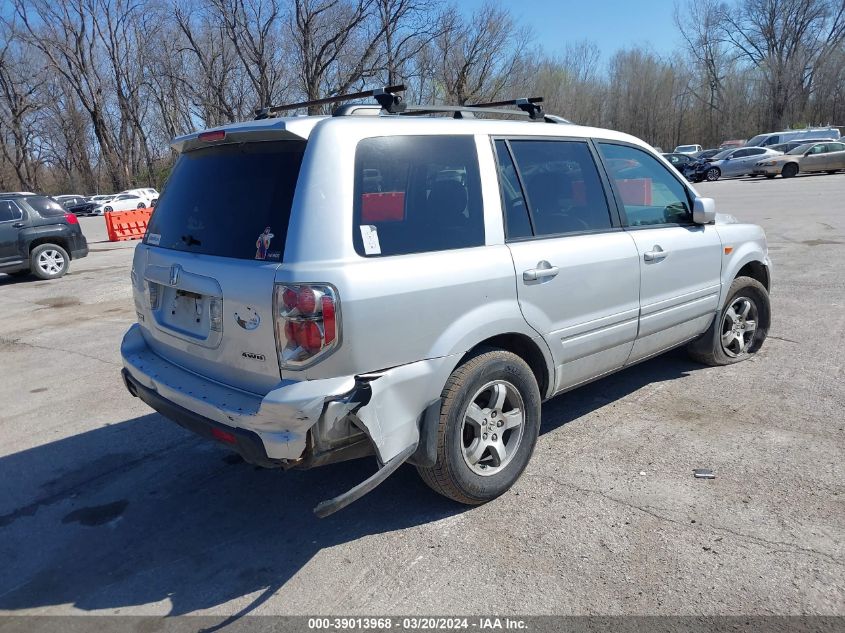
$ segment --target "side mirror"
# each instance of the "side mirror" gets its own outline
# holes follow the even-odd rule
[[[693,219],[694,223],[704,225],[714,223],[716,215],[715,202],[713,198],[705,198],[697,197],[694,199],[693,210]]]

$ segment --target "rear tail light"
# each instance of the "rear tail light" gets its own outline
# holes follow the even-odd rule
[[[316,362],[330,353],[339,345],[340,340],[339,299],[336,290],[331,286],[320,284],[276,284],[274,292],[274,320],[278,355],[280,366],[284,368],[303,368]]]
[[[75,214],[71,213],[67,212],[69,213],[65,213],[65,219],[67,223],[72,225],[75,224],[79,224],[78,218],[77,218]]]

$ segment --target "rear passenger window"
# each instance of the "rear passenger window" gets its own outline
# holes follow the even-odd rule
[[[686,224],[692,222],[692,215],[687,190],[662,163],[645,151],[633,147],[599,142],[600,149],[624,208],[628,226],[645,226],[665,224]]]
[[[356,150],[354,220],[353,239],[356,250],[362,256],[386,256],[480,246],[484,244],[484,224],[477,156],[474,137],[470,136],[393,136],[363,139]]]
[[[598,172],[587,143],[574,141],[540,140],[515,140],[509,142],[530,212],[535,236],[545,236],[608,229],[612,226],[607,202]]]

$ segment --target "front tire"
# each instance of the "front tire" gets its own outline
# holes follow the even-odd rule
[[[141,202],[139,202],[136,208],[138,209],[142,209],[146,208],[146,207],[145,203]]]
[[[721,175],[721,170],[717,167],[711,167],[706,171],[705,175],[705,179],[709,182],[713,182],[718,180]]]
[[[62,247],[55,244],[41,244],[33,249],[30,256],[30,265],[32,273],[42,280],[56,279],[65,275],[69,267],[70,258],[67,252]]]
[[[454,370],[443,389],[435,463],[434,467],[418,467],[418,472],[425,483],[438,493],[463,504],[478,505],[500,496],[514,484],[529,462],[539,433],[541,399],[535,376],[524,360],[512,353],[500,350],[492,350],[478,354]]]
[[[782,172],[782,178],[791,178],[797,175],[799,171],[798,165],[794,163],[789,163],[783,167]]]
[[[704,364],[713,366],[733,364],[747,359],[758,352],[766,338],[771,319],[771,312],[769,296],[764,286],[756,280],[748,277],[737,277],[732,283],[728,293],[728,299],[705,334],[688,346],[688,352],[693,359]]]

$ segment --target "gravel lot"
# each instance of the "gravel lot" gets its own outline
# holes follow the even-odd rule
[[[752,361],[725,368],[703,368],[676,351],[552,400],[543,406],[543,429],[533,461],[513,490],[485,506],[467,510],[431,493],[407,465],[361,502],[326,520],[315,519],[310,508],[373,472],[374,460],[285,473],[255,469],[160,417],[125,391],[119,378],[119,339],[134,317],[128,278],[133,245],[104,243],[103,218],[81,219],[92,250],[59,282],[0,279],[0,613],[269,614],[845,614],[845,375],[845,174],[772,180],[744,179],[702,184],[698,190],[717,199],[717,209],[765,226],[774,262],[773,326],[764,349]],[[694,480],[696,467],[714,468],[716,480]]]

